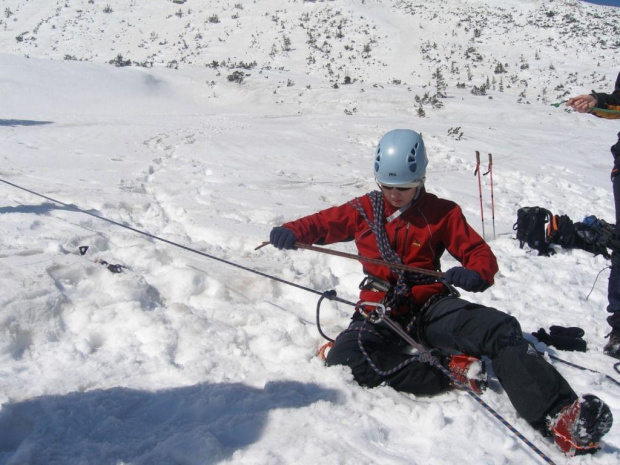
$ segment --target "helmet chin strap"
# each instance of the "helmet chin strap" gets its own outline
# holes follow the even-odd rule
[[[399,217],[405,211],[409,208],[412,202],[409,202],[408,204],[404,206],[399,208],[391,215],[385,218],[387,223],[391,222]]]
[[[417,191],[413,199],[412,198],[412,202],[418,199],[424,187],[424,180],[423,182],[417,189]]]

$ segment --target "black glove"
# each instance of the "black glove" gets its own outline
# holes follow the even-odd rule
[[[274,246],[279,249],[295,249],[296,237],[292,230],[282,227],[274,227],[270,234],[270,243]]]
[[[572,338],[576,339],[581,338],[585,335],[585,331],[579,327],[564,327],[555,325],[549,327],[551,336],[556,336]]]
[[[451,284],[470,292],[478,292],[484,290],[487,286],[487,284],[477,272],[463,267],[453,267],[445,272],[445,281],[449,284]]]
[[[575,351],[586,352],[587,348],[587,343],[581,336],[585,335],[581,328],[566,328],[555,326],[550,327],[551,334],[548,334],[545,329],[541,328],[536,332],[531,334],[539,340],[549,346],[553,346],[560,350],[569,351]]]

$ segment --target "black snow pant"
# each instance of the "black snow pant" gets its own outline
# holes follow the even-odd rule
[[[620,252],[612,251],[611,268],[608,284],[608,304],[607,311],[612,314],[606,319],[614,331],[620,332]],[[620,133],[618,133],[618,142],[611,147],[611,152],[614,157],[614,167],[611,175],[613,190],[616,220],[616,225],[615,234],[617,239],[620,239]]]
[[[578,398],[565,379],[523,338],[520,326],[514,317],[495,309],[471,303],[457,297],[444,297],[430,306],[418,319],[420,341],[427,347],[439,350],[443,353],[463,353],[477,357],[486,356],[490,358],[494,372],[517,412],[533,426],[542,430],[545,424],[545,418]],[[374,324],[354,318],[348,329],[337,338],[327,357],[327,365],[345,365],[351,368],[356,381],[363,386],[374,387],[385,383],[397,390],[418,395],[430,395],[442,392],[450,388],[450,380],[438,369],[424,362],[416,361],[408,364],[392,373],[389,371],[412,357],[403,351],[404,347],[399,336],[381,324]],[[374,363],[376,370],[370,364],[367,357]],[[379,374],[377,370],[390,374]]]

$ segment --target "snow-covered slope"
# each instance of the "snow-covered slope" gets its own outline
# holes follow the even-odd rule
[[[362,274],[357,262],[307,251],[279,252],[270,247],[254,251],[276,224],[344,201],[373,189],[370,159],[379,136],[390,128],[409,127],[424,133],[430,156],[428,189],[460,202],[471,224],[482,233],[474,153],[494,154],[494,238],[489,176],[483,178],[486,235],[501,264],[495,287],[467,298],[515,314],[527,333],[556,324],[585,328],[588,353],[569,353],[536,347],[595,370],[600,374],[555,365],[579,393],[592,392],[605,400],[620,420],[619,387],[601,373],[619,377],[604,354],[607,260],[579,250],[562,250],[548,258],[518,247],[512,228],[519,206],[539,205],[577,220],[590,213],[613,222],[609,149],[619,129],[617,122],[567,112],[549,105],[581,91],[611,90],[618,71],[617,9],[567,1],[335,1],[329,2],[67,1],[4,0],[0,32],[0,179],[202,252],[319,291],[336,288],[340,297],[354,301]],[[154,463],[499,464],[537,463],[537,457],[467,396],[455,392],[429,399],[401,395],[386,387],[369,390],[357,386],[346,368],[326,368],[314,354],[323,341],[314,326],[316,295],[136,234],[0,182],[0,464]],[[567,460],[517,416],[496,381],[482,398],[559,464]],[[619,463],[620,427],[614,425],[598,455],[573,459],[571,463]],[[332,336],[347,325],[350,307],[324,303],[322,328]],[[445,79],[445,98],[435,99],[438,68]],[[124,273],[112,274],[100,261],[128,266]],[[120,54],[133,65],[118,68],[107,63]],[[351,243],[331,247],[353,253]],[[444,269],[455,263],[446,256]],[[90,246],[83,257],[78,247]]]
[[[482,86],[488,82],[497,88],[503,80],[503,86],[525,94],[524,101],[551,99],[566,92],[568,85],[589,85],[606,82],[607,74],[617,63],[619,10],[572,0],[547,1],[537,0],[443,0],[432,2],[420,0],[268,1],[235,3],[228,0],[198,1],[164,0],[145,2],[120,0],[100,1],[4,0],[4,16],[0,21],[0,47],[6,52],[34,57],[48,57],[58,60],[84,60],[103,63],[112,61],[130,63],[134,66],[166,66],[174,68],[213,68],[216,83],[236,72],[252,75],[252,81],[260,80],[260,69],[289,70],[293,76],[304,74],[335,84],[351,80],[373,85],[432,86],[437,69],[441,70],[450,85]]]

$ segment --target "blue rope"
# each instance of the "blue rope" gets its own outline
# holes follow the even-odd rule
[[[365,328],[366,319],[358,329],[352,330],[347,330],[343,332],[358,331],[358,337],[357,339],[359,347],[366,360],[373,370],[379,375],[385,377],[391,376],[412,363],[420,360],[420,356],[415,355],[387,371],[383,371],[378,368],[365,349],[362,340],[362,333],[365,332],[373,334],[384,340],[384,338],[376,331]]]
[[[503,425],[513,433],[541,458],[548,464],[555,465],[555,462],[537,447],[506,420],[470,389],[463,389],[480,405]]]

